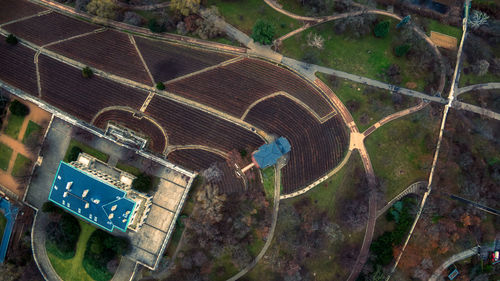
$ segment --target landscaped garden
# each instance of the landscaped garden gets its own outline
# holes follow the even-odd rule
[[[27,127],[22,140],[23,143],[26,143],[31,136],[39,133],[42,132],[43,127],[36,123],[30,120],[29,121]]]
[[[17,100],[13,100],[9,107],[10,114],[7,121],[7,124],[4,130],[5,134],[15,139],[17,139],[19,135],[21,128],[25,118],[25,116],[29,114],[29,108]]]
[[[322,24],[311,28],[283,41],[280,49],[283,55],[308,62],[325,66],[351,73],[421,91],[425,89],[426,84],[430,84],[435,78],[429,70],[434,67],[433,55],[426,43],[407,27],[396,29],[397,20],[372,16],[363,16],[353,17],[352,22],[342,19]],[[377,28],[384,28],[383,32],[375,34]],[[383,23],[389,23],[383,27],[379,25]]]
[[[12,176],[17,177],[21,177],[26,176],[30,174],[30,168],[32,165],[32,161],[28,158],[18,153],[12,170]]]
[[[343,168],[333,176],[306,193],[297,197],[280,201],[278,221],[273,241],[264,258],[248,274],[248,280],[271,280],[287,278],[291,280],[303,280],[309,277],[318,280],[341,280],[346,278],[359,253],[364,233],[368,209],[368,199],[363,167],[359,153],[354,153]]]
[[[46,228],[47,233],[46,248],[51,263],[58,275],[65,281],[106,281],[111,279],[113,275],[108,268],[117,268],[119,261],[119,257],[127,251],[129,247],[129,241],[121,237],[116,237],[85,222],[76,218],[55,205],[48,202],[43,205],[42,210],[49,213],[51,221]]]
[[[360,131],[362,132],[381,119],[391,114],[417,104],[419,100],[400,94],[392,94],[388,91],[372,87],[329,75],[318,73],[317,76],[328,85],[346,106],[353,117]]]
[[[263,185],[266,196],[266,199],[270,202],[272,202],[274,197],[275,174],[274,166],[273,167],[269,167],[263,170],[262,171]]]
[[[109,155],[106,154],[85,144],[74,139],[71,139],[67,150],[64,159],[65,162],[71,162],[77,160],[79,153],[83,152],[88,154],[104,162],[107,162]]]
[[[371,159],[375,173],[380,181],[382,186],[385,191],[385,197],[388,202],[392,198],[413,183],[420,180],[427,180],[431,166],[439,129],[440,113],[429,104],[427,107],[417,112],[393,121],[379,128],[366,138],[365,144]]]
[[[0,169],[7,171],[9,165],[10,159],[12,155],[13,150],[9,147],[6,145],[2,143],[0,143]]]

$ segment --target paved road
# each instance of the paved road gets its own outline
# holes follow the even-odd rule
[[[448,259],[434,271],[433,275],[429,278],[429,281],[433,281],[444,280],[444,278],[442,278],[442,274],[444,270],[445,270],[451,265],[456,262],[470,257],[474,255],[478,254],[479,248],[477,246],[470,249],[464,251],[460,253],[454,255]]]
[[[45,280],[50,281],[63,281],[58,275],[52,266],[48,257],[45,246],[46,237],[46,233],[45,229],[49,222],[48,215],[40,211],[38,211],[35,215],[33,224],[31,241],[32,245],[33,255],[36,263],[39,269]]]
[[[458,101],[454,101],[452,105],[452,107],[458,109],[476,113],[496,120],[500,120],[500,113],[495,112],[488,109],[484,108],[474,105]]]

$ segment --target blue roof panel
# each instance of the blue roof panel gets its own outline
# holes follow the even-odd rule
[[[84,219],[97,225],[111,232],[116,227],[125,232],[131,217],[135,208],[136,203],[132,200],[126,198],[126,192],[103,181],[94,176],[61,161],[53,183],[49,197],[49,200]],[[84,192],[88,193],[84,197]]]
[[[280,136],[275,142],[268,144],[262,145],[253,155],[254,160],[255,160],[260,168],[265,168],[274,165],[279,158],[283,155],[289,152],[291,147],[290,144],[286,138]]]

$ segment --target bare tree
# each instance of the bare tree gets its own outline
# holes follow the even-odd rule
[[[309,33],[307,36],[307,44],[308,46],[320,49],[323,49],[324,47],[324,39],[321,35],[314,33]]]
[[[486,13],[476,10],[474,10],[471,15],[468,22],[470,27],[474,29],[477,29],[482,25],[486,24],[489,18],[489,17]]]

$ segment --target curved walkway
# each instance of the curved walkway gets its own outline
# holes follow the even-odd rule
[[[401,111],[397,112],[385,117],[364,131],[363,134],[365,138],[375,131],[375,130],[384,125],[399,118],[403,117],[410,114],[420,110],[427,106],[428,102],[421,100],[419,104]]]
[[[273,239],[275,230],[276,229],[279,207],[280,196],[281,178],[281,168],[278,163],[275,167],[275,171],[274,202],[274,208],[271,227],[265,243],[263,247],[259,253],[252,262],[239,272],[235,275],[226,281],[233,281],[237,280],[242,277],[252,269],[260,261],[267,251]]]
[[[500,89],[500,83],[498,82],[491,82],[489,83],[477,84],[459,88],[456,91],[456,95],[454,96],[458,96],[466,92],[477,90],[489,90]]]
[[[477,246],[470,249],[464,251],[460,253],[454,255],[449,258],[441,265],[435,270],[433,274],[429,279],[429,281],[434,281],[443,280],[441,277],[444,270],[454,263],[472,256],[478,254],[479,250],[479,246]]]
[[[378,210],[377,213],[377,218],[381,216],[384,213],[395,203],[404,197],[409,194],[419,194],[425,191],[426,188],[428,183],[427,181],[420,181],[414,183],[409,186],[385,205],[383,208]]]
[[[46,236],[45,229],[49,222],[49,219],[47,214],[41,211],[37,211],[35,215],[32,230],[32,235],[31,239],[33,255],[35,261],[39,269],[45,280],[50,281],[63,281],[58,275],[52,266],[47,254],[45,246]]]
[[[377,9],[373,9],[366,6],[356,5],[365,9],[358,11],[350,12],[331,16],[311,18],[312,17],[303,17],[310,21],[315,22],[308,27],[311,27],[323,23],[334,20],[358,15],[367,14],[375,14],[382,15],[394,18],[400,21],[402,20],[402,17],[393,13],[386,11]],[[445,80],[446,74],[444,62],[443,58],[436,44],[421,30],[416,26],[412,24],[412,29],[422,38],[427,42],[438,59],[440,64],[440,81],[438,89],[439,94],[443,92],[445,85]],[[304,18],[287,11],[277,6],[275,2],[268,0],[264,0],[270,7],[281,13],[293,18],[297,19]],[[278,44],[283,40],[291,36],[292,35],[287,34],[277,39],[276,42]],[[293,36],[299,32],[291,31]],[[299,30],[302,31],[308,29],[303,27]]]

